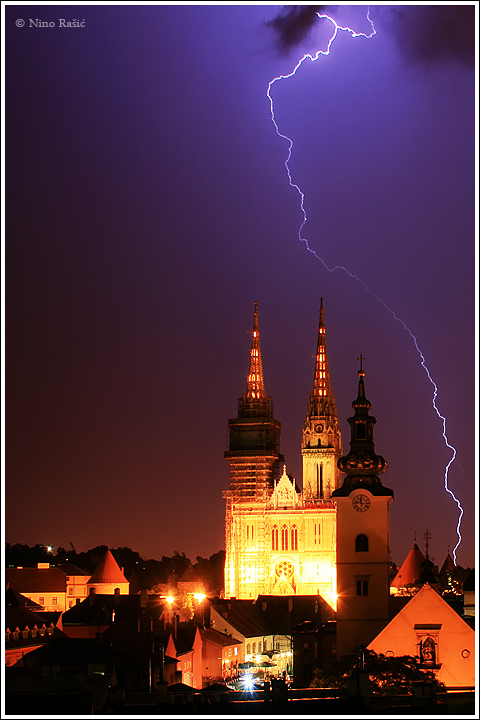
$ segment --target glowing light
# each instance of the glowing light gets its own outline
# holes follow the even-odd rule
[[[168,596],[167,595],[166,600],[169,604],[172,604],[173,603],[175,598],[172,596]]]
[[[205,594],[201,593],[196,593],[195,595],[194,593],[194,598],[199,602],[197,603],[202,603],[206,596]]]
[[[251,677],[247,676],[243,676],[242,680],[244,687],[245,691],[251,692],[253,689],[253,680]]]
[[[318,50],[314,55],[307,53],[299,60],[292,71],[285,75],[279,75],[269,82],[266,94],[270,103],[271,120],[278,136],[288,142],[287,158],[284,163],[290,186],[296,190],[300,197],[300,207],[303,215],[303,219],[298,232],[298,240],[304,243],[307,250],[319,260],[328,272],[332,273],[338,270],[343,271],[360,284],[365,290],[369,294],[382,305],[393,318],[402,325],[411,338],[421,361],[422,366],[433,388],[432,405],[443,426],[442,435],[446,446],[453,453],[445,468],[444,475],[444,489],[456,503],[459,510],[459,515],[456,529],[458,540],[452,552],[454,563],[457,564],[456,557],[456,551],[462,540],[460,531],[461,523],[464,512],[460,502],[448,485],[448,476],[450,467],[456,457],[456,449],[449,443],[446,430],[446,419],[440,412],[436,404],[438,388],[431,376],[415,336],[407,326],[383,300],[379,297],[356,275],[343,266],[328,266],[324,259],[311,248],[307,239],[302,236],[303,229],[307,222],[307,215],[304,205],[305,195],[297,184],[293,182],[289,165],[294,144],[292,139],[285,134],[281,133],[275,118],[274,103],[271,93],[272,88],[276,82],[292,78],[307,59],[314,63],[321,55],[328,56],[339,31],[349,32],[354,38],[359,37],[370,38],[377,34],[370,16],[370,8],[367,13],[367,19],[371,26],[371,34],[357,33],[351,28],[338,25],[332,18],[327,15],[317,13],[318,18],[332,23],[332,35],[327,44],[327,50]]]
[[[49,546],[46,546],[46,549],[48,553],[52,553],[53,551],[53,547],[55,546],[51,545],[47,545]]]

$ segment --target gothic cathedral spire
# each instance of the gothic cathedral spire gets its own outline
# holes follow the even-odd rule
[[[326,343],[326,331],[324,317],[323,297],[320,303],[320,314],[313,386],[311,393],[304,426],[302,440],[303,476],[303,488],[305,500],[329,499],[332,493],[340,484],[340,474],[337,468],[337,462],[342,453],[341,438],[334,395],[331,386]]]
[[[259,331],[257,302],[255,302],[254,318],[246,392],[238,400],[238,417],[229,420],[229,446],[224,456],[229,460],[231,471],[231,491],[237,502],[246,502],[254,500],[264,500],[274,487],[274,480],[279,478],[283,455],[279,453],[281,423],[273,418],[273,406],[271,397],[265,393]]]
[[[272,413],[272,407],[271,398],[266,395],[264,383],[262,359],[261,354],[260,339],[258,317],[258,304],[255,300],[254,319],[250,355],[249,371],[248,371],[246,392],[241,400],[243,405],[242,410],[243,413],[259,413],[262,415],[268,415]]]

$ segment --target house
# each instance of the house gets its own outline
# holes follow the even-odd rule
[[[176,625],[174,630],[170,635],[165,652],[166,657],[172,658],[178,660],[177,670],[182,673],[182,683],[194,688],[202,689],[202,641],[199,628],[194,625],[185,623]]]
[[[44,610],[62,612],[66,609],[67,589],[66,575],[59,567],[52,567],[47,563],[38,563],[37,568],[5,568],[5,579],[10,587],[33,601]]]
[[[375,638],[368,646],[369,650],[388,656],[399,656],[410,655],[418,658],[420,667],[433,670],[439,680],[449,688],[470,688],[475,686],[475,632],[428,583],[425,583],[409,601]]]
[[[66,577],[66,590],[67,594],[66,603],[66,610],[76,604],[77,599],[82,600],[88,595],[87,582],[89,581],[90,575],[80,568],[79,568],[72,563],[67,562],[58,564],[58,568],[64,572]]]
[[[212,628],[200,629],[200,634],[202,642],[202,674],[203,684],[229,679],[235,677],[239,671],[239,665],[242,660],[242,641],[220,632]]]
[[[261,606],[250,600],[240,600],[233,598],[227,600],[215,598],[210,601],[210,627],[220,632],[240,640],[242,644],[240,655],[240,663],[253,661],[265,651],[277,649],[290,650],[290,642],[282,636],[274,636],[261,610]]]

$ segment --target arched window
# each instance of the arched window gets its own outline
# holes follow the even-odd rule
[[[275,524],[272,529],[272,550],[278,550],[278,528]]]
[[[256,643],[253,643],[253,646],[252,651],[255,656],[256,653],[256,647],[257,649]]]
[[[298,548],[298,533],[297,528],[294,524],[291,529],[291,550],[297,550]]]
[[[282,541],[281,548],[282,546],[282,551],[287,551],[288,549],[288,529],[286,525],[284,525],[283,524],[281,533]]]
[[[355,542],[355,551],[358,552],[368,552],[369,548],[369,542],[368,537],[364,534],[360,534],[356,537]]]
[[[366,438],[366,428],[365,423],[357,423],[356,426],[356,439],[357,439],[361,440]]]
[[[246,653],[249,655],[251,652],[251,645],[249,644],[247,644],[246,649]]]

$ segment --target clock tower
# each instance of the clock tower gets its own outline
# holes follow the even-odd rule
[[[342,485],[331,494],[336,501],[337,513],[337,658],[350,653],[358,646],[367,644],[388,624],[389,588],[389,505],[393,498],[393,491],[383,485],[378,475],[386,471],[387,465],[385,459],[374,452],[373,429],[376,419],[369,415],[371,404],[365,395],[363,359],[360,355],[358,396],[352,404],[354,415],[348,419],[351,429],[350,452],[338,460],[338,469],[345,474]]]

